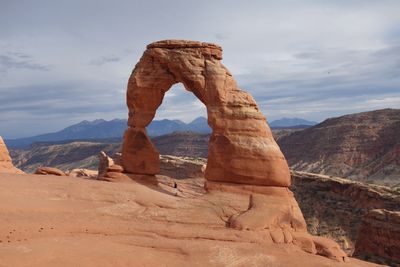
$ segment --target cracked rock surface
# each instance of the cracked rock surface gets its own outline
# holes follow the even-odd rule
[[[173,180],[165,176],[156,177],[149,183],[149,177],[142,178],[121,173],[115,179],[125,176],[124,182],[119,183],[71,177],[33,175],[0,174],[0,266],[189,266],[261,266],[378,266],[350,258],[345,263],[326,257],[335,252],[335,244],[329,244],[324,240],[314,240],[304,231],[301,223],[292,222],[284,215],[291,210],[285,210],[273,217],[279,222],[280,228],[269,229],[264,218],[254,217],[257,221],[251,222],[239,219],[253,209],[264,209],[265,196],[216,190],[205,193],[202,180],[196,179]],[[229,227],[234,217],[236,227],[243,227],[248,230],[240,230]],[[272,202],[277,201],[271,193],[267,200]],[[295,205],[288,200],[288,207]],[[318,252],[325,255],[319,257]],[[279,191],[275,196],[279,198]]]

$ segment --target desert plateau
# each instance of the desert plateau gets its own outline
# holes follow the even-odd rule
[[[400,6],[396,1],[339,1],[335,2],[297,1],[256,1],[249,3],[234,1],[101,1],[7,1],[0,2],[0,267],[109,267],[188,267],[368,267],[379,266],[400,267],[400,47],[398,30]]]

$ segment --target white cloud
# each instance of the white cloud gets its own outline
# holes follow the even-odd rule
[[[341,0],[337,1],[289,0],[275,1],[255,0],[250,2],[224,0],[216,1],[206,0],[199,2],[179,0],[120,1],[74,0],[41,0],[39,5],[36,1],[6,0],[1,3],[0,16],[0,51],[6,51],[8,56],[31,62],[31,67],[50,66],[46,72],[27,68],[8,68],[0,77],[0,93],[7,103],[0,106],[3,110],[0,114],[0,135],[12,136],[26,129],[25,125],[36,120],[36,128],[46,132],[53,127],[46,121],[53,114],[58,114],[58,121],[52,120],[59,127],[68,126],[70,116],[77,120],[126,116],[125,97],[126,84],[131,71],[148,43],[161,39],[178,38],[215,42],[224,47],[224,63],[235,76],[240,86],[255,96],[263,112],[270,118],[300,114],[308,119],[319,120],[345,112],[355,112],[375,108],[400,108],[399,102],[395,99],[400,98],[400,1]],[[191,98],[190,93],[174,88],[166,96],[156,118],[177,118],[188,121],[200,114],[205,116],[205,109]],[[15,101],[13,91],[17,89],[24,101]],[[25,117],[17,109],[31,115]],[[29,58],[17,58],[22,54]]]

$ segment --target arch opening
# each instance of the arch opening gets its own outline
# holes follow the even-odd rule
[[[157,108],[156,113],[154,120],[164,120],[162,119],[178,120],[183,122],[187,124],[199,117],[203,117],[207,118],[207,113],[206,106],[191,92],[185,89],[183,83],[177,83],[171,86],[171,87],[164,95],[161,105]]]

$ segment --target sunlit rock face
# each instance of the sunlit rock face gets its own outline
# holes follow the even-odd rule
[[[9,152],[1,136],[0,137],[0,173],[11,173],[20,174],[25,173],[14,166],[10,157]]]
[[[174,83],[182,83],[186,89],[196,95],[207,108],[208,122],[213,131],[210,140],[208,162],[204,177],[209,181],[225,182],[254,185],[280,186],[285,187],[290,186],[290,176],[288,167],[285,159],[274,139],[264,116],[259,110],[255,101],[252,96],[238,87],[232,75],[221,62],[222,56],[222,49],[218,45],[193,41],[173,40],[166,40],[150,44],[133,71],[128,83],[127,98],[127,103],[129,110],[129,129],[125,132],[122,159],[123,167],[127,172],[141,174],[155,174],[159,172],[159,155],[146,133],[146,128],[155,116],[157,108],[161,105],[164,96]]]
[[[240,195],[245,197],[244,203],[246,208],[240,211],[236,210],[224,220],[226,228],[236,231],[252,233],[263,233],[268,241],[275,244],[289,244],[309,253],[321,255],[340,262],[348,260],[346,255],[334,241],[320,237],[313,237],[308,234],[304,218],[292,192],[288,188],[290,184],[290,175],[287,163],[273,137],[265,118],[259,110],[255,101],[251,95],[239,89],[230,72],[221,64],[222,48],[214,44],[177,40],[167,40],[150,44],[130,76],[127,92],[127,103],[129,110],[128,128],[124,136],[121,161],[124,172],[112,175],[111,180],[120,181],[137,180],[139,175],[154,175],[160,172],[159,153],[147,135],[146,128],[155,116],[157,108],[161,105],[165,93],[176,83],[182,83],[188,91],[194,93],[207,108],[208,122],[213,131],[210,138],[208,159],[205,171],[205,188],[209,193],[204,196],[209,198],[214,192],[221,196],[226,192],[236,194],[232,201]],[[215,204],[224,210],[220,204]]]

